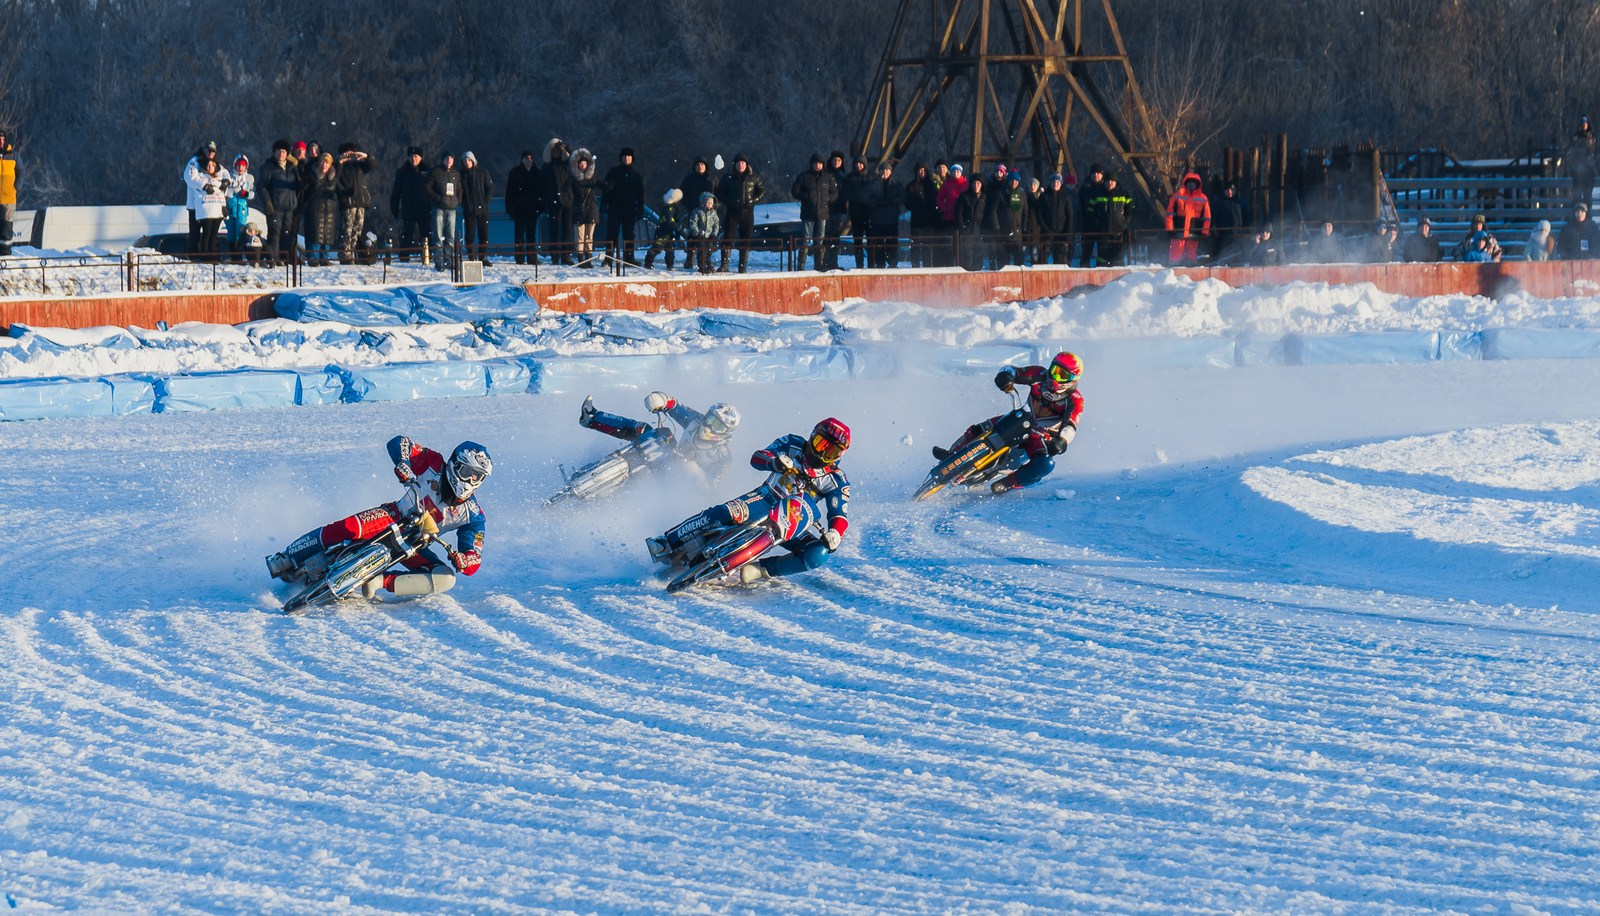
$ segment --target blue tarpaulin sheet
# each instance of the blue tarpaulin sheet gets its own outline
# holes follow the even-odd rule
[[[113,386],[112,412],[118,415],[153,412],[155,403],[155,390],[154,379],[149,377],[123,376],[113,376],[105,380]]]
[[[1474,331],[1448,330],[1439,332],[1439,357],[1441,361],[1474,360],[1483,358],[1481,337],[1479,333]]]
[[[538,360],[535,390],[540,393],[585,393],[596,389],[618,387],[647,388],[663,379],[668,363],[667,357],[659,355],[629,355],[622,356],[564,357]]]
[[[460,288],[445,284],[406,289],[415,300],[417,317],[420,321],[440,323],[465,322],[472,323],[493,319],[532,320],[538,316],[541,308],[523,287],[504,283],[486,283]]]
[[[492,396],[506,394],[519,394],[528,393],[533,386],[534,378],[534,361],[527,359],[502,359],[482,362],[486,375],[487,393]]]
[[[280,294],[274,302],[274,310],[281,317],[303,322],[332,321],[363,326],[414,324],[416,299],[403,288],[384,290],[297,290]]]
[[[968,347],[934,347],[926,350],[919,361],[921,370],[927,374],[947,376],[963,376],[992,374],[1005,366],[1018,367],[1032,364],[1035,358],[1034,345],[1019,343],[993,343]]]
[[[793,347],[753,353],[731,353],[723,356],[721,366],[722,375],[721,382],[733,384],[786,382],[816,380],[847,380],[851,378],[850,357],[842,347]]]
[[[103,379],[32,378],[0,382],[0,421],[111,416],[113,412],[113,386]]]
[[[1439,333],[1434,331],[1400,331],[1322,336],[1318,337],[1292,335],[1285,339],[1286,353],[1291,364],[1311,365],[1419,363],[1438,360],[1439,351]]]
[[[1481,332],[1483,359],[1600,358],[1600,329],[1573,329],[1488,329]]]
[[[297,404],[304,406],[320,406],[339,403],[343,400],[344,386],[343,373],[336,367],[331,366],[319,369],[295,369],[298,379]]]
[[[481,362],[441,361],[437,362],[407,363],[357,367],[341,367],[345,382],[344,401],[351,402],[408,400],[482,396],[487,394],[486,375]]]
[[[241,370],[227,372],[187,374],[158,379],[155,384],[156,394],[155,411],[160,413],[232,409],[296,406],[298,397],[299,377],[293,370]]]

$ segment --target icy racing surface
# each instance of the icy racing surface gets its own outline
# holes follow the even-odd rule
[[[1590,360],[1419,364],[1087,373],[1085,428],[1046,485],[1019,498],[907,500],[941,444],[1008,403],[981,377],[675,390],[694,407],[729,398],[746,417],[734,441],[742,454],[831,413],[853,426],[851,532],[829,566],[791,580],[665,597],[641,539],[760,478],[741,463],[718,490],[643,485],[608,503],[541,512],[560,475],[615,445],[575,424],[580,394],[17,423],[0,426],[0,502],[10,535],[0,546],[0,886],[9,907],[99,913],[1411,914],[1586,914],[1600,910],[1597,856],[1600,629],[1600,367]],[[475,438],[493,450],[498,468],[480,495],[489,523],[483,570],[443,596],[364,603],[285,618],[260,558],[311,527],[399,495],[381,446],[400,431],[436,448]],[[598,393],[601,408],[641,417],[642,391]]]

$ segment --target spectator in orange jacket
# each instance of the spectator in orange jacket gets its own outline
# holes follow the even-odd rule
[[[1201,189],[1202,182],[1198,174],[1191,172],[1185,175],[1182,188],[1170,197],[1166,220],[1166,228],[1171,240],[1169,246],[1169,263],[1197,260],[1200,238],[1209,237],[1211,226],[1211,213],[1208,199]]]

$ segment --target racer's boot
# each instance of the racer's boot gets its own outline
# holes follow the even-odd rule
[[[754,562],[741,567],[739,571],[739,577],[742,584],[749,585],[766,578],[770,578],[770,574],[760,562]]]
[[[948,459],[953,454],[951,450],[936,446],[931,449],[933,457],[937,460],[942,462]]]
[[[1019,488],[1020,485],[1016,482],[1016,477],[1014,473],[993,482],[990,488],[992,493],[996,495],[1000,495],[1012,490]]]
[[[584,428],[590,428],[598,412],[593,404],[592,396],[587,396],[580,409],[579,425]]]
[[[368,600],[376,599],[377,593],[382,589],[384,576],[374,576],[362,583],[361,591],[364,598]]]
[[[659,536],[655,537],[647,537],[646,542],[647,548],[653,561],[659,563],[664,563],[668,562],[673,551],[664,537]]]

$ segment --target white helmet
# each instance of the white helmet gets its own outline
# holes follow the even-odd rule
[[[466,500],[492,471],[492,460],[486,448],[477,442],[465,441],[458,446],[446,464],[444,475],[457,502]]]
[[[717,403],[708,408],[699,431],[699,437],[708,441],[723,441],[729,439],[741,420],[737,408],[725,403]]]

